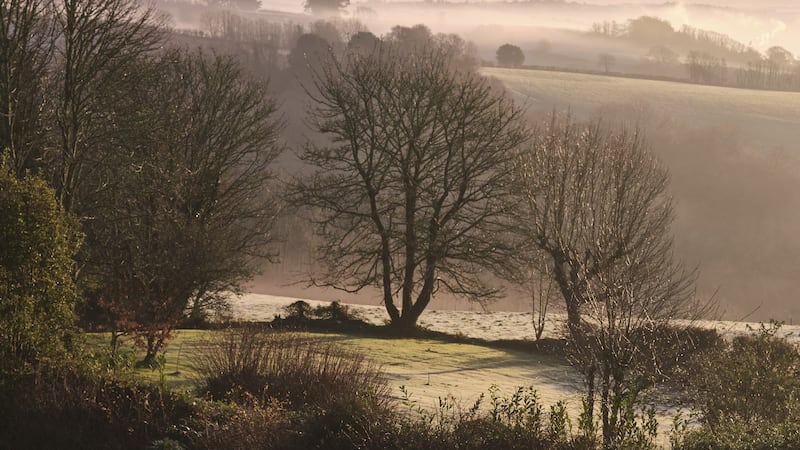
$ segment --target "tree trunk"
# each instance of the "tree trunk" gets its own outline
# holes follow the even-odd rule
[[[594,420],[595,382],[595,368],[590,366],[585,375],[585,380],[587,384],[587,390],[583,407],[584,407],[583,416],[579,424],[579,429],[584,432],[586,436],[594,439],[595,435]]]
[[[153,367],[153,364],[163,341],[162,339],[157,338],[155,334],[151,334],[147,336],[146,353],[141,365],[148,367]]]
[[[391,289],[385,289],[384,298],[384,304],[388,314],[390,318],[390,323],[394,324],[395,323],[400,321],[401,316],[400,312],[394,303],[394,300],[391,294]]]
[[[119,346],[119,337],[123,334],[117,330],[116,326],[112,326],[110,344],[111,348],[110,363],[112,367],[116,365],[116,359]]]
[[[602,375],[601,398],[601,412],[603,427],[603,448],[607,450],[615,449],[614,428],[610,414],[610,375],[607,368],[601,369]]]

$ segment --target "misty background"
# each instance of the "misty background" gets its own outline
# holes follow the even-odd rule
[[[699,268],[699,296],[716,296],[723,319],[800,321],[800,304],[796,297],[800,282],[800,138],[800,92],[753,90],[726,87],[744,82],[740,71],[724,80],[691,80],[686,62],[691,51],[700,51],[710,61],[721,61],[728,73],[746,69],[777,45],[793,56],[800,54],[800,5],[788,0],[767,0],[754,5],[744,0],[666,3],[655,1],[603,1],[463,2],[351,1],[338,18],[317,17],[304,10],[302,0],[263,0],[259,11],[236,13],[245,20],[283,25],[284,42],[272,43],[276,52],[263,56],[243,39],[212,32],[215,16],[200,2],[162,1],[155,4],[168,15],[179,45],[208,47],[240,56],[253,72],[269,79],[286,124],[283,135],[288,150],[277,169],[285,176],[304,170],[292,152],[313,137],[305,122],[305,110],[309,102],[301,86],[309,74],[298,73],[287,62],[301,35],[312,32],[325,36],[332,47],[345,45],[350,34],[367,30],[381,37],[397,26],[425,25],[434,33],[456,34],[471,44],[471,50],[486,66],[494,65],[497,48],[507,42],[522,48],[526,67],[589,74],[595,78],[560,76],[550,72],[482,68],[528,107],[532,120],[540,119],[556,109],[586,120],[599,117],[611,126],[624,122],[643,129],[652,148],[670,169],[677,216],[673,227],[679,259]],[[376,303],[381,296],[367,291],[357,296],[317,288],[305,289],[303,274],[312,268],[314,237],[310,226],[295,216],[283,219],[279,230],[285,237],[280,264],[267,265],[251,289],[257,292],[321,299]],[[642,16],[657,17],[673,28],[654,41],[613,31]],[[529,310],[527,294],[509,289],[507,298],[491,306],[496,310]],[[474,309],[479,307],[455,299],[435,298],[431,309]],[[657,78],[665,81],[618,82],[595,74]],[[323,18],[336,24],[339,42],[330,30],[319,23]],[[701,86],[685,82],[696,81],[723,86]],[[606,65],[599,63],[600,55],[610,55]]]

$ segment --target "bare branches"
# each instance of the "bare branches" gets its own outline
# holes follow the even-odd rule
[[[89,264],[102,282],[100,294],[117,305],[147,338],[148,357],[158,350],[159,342],[187,314],[198,321],[213,307],[224,306],[220,296],[235,291],[255,273],[256,258],[273,257],[270,246],[275,239],[272,229],[279,207],[272,189],[269,166],[282,149],[277,142],[280,124],[275,118],[276,105],[266,97],[265,86],[246,78],[232,59],[174,52],[142,60],[122,91],[108,94],[115,114],[126,118],[117,124],[107,143],[98,150],[107,163],[97,177],[114,180],[96,196],[86,228],[90,231]]]
[[[674,260],[670,228],[673,218],[672,200],[667,193],[669,179],[667,171],[648,150],[637,130],[606,131],[599,123],[583,126],[575,124],[568,118],[562,121],[554,116],[549,125],[538,134],[530,151],[519,155],[516,172],[519,197],[518,222],[540,269],[551,273],[565,301],[568,315],[568,337],[572,343],[573,357],[587,381],[589,399],[587,412],[592,415],[596,382],[600,393],[604,443],[617,442],[625,420],[618,416],[624,398],[637,395],[660,369],[658,345],[659,333],[668,333],[670,319],[693,318],[702,311],[694,300],[695,271],[688,270]]]
[[[0,0],[0,147],[10,151],[11,162],[17,174],[22,175],[26,170],[35,169],[40,164],[41,154],[45,137],[45,125],[42,111],[46,96],[46,84],[45,79],[53,48],[53,34],[48,15],[50,13],[47,2],[40,0]]]
[[[510,271],[511,246],[503,228],[507,179],[515,150],[529,137],[519,121],[521,112],[504,97],[495,95],[476,75],[454,72],[440,51],[432,50],[411,56],[381,47],[373,53],[332,61],[316,73],[313,97],[316,103],[311,113],[315,128],[329,137],[330,145],[322,147],[309,146],[302,157],[320,170],[312,177],[296,181],[291,191],[294,203],[318,208],[314,219],[326,243],[319,248],[319,259],[328,265],[324,278],[330,285],[356,291],[370,285],[382,286],[389,315],[397,326],[413,326],[438,287],[476,300],[491,297],[497,290],[481,283],[482,271]],[[400,299],[401,309],[394,305]]]
[[[55,35],[57,67],[58,104],[55,108],[59,134],[59,142],[49,158],[54,171],[53,182],[62,204],[68,211],[77,211],[81,182],[86,171],[94,170],[97,159],[90,154],[92,147],[103,142],[102,130],[93,125],[99,120],[97,104],[103,91],[111,84],[119,83],[138,58],[156,49],[162,38],[161,24],[153,9],[143,8],[135,0],[60,0],[54,2]]]
[[[526,234],[547,256],[571,311],[570,323],[577,323],[581,319],[579,307],[588,300],[585,295],[602,288],[602,296],[613,296],[624,287],[660,299],[670,298],[669,304],[679,305],[692,296],[693,274],[673,262],[670,228],[673,217],[672,201],[667,194],[668,174],[661,164],[648,153],[638,132],[625,130],[613,133],[606,131],[598,124],[581,128],[568,120],[561,122],[554,117],[551,123],[538,137],[531,151],[522,155],[517,168],[525,210],[522,216]],[[654,301],[647,314],[654,319],[678,312]]]

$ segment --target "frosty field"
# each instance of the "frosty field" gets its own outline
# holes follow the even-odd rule
[[[752,90],[673,82],[551,71],[492,68],[482,68],[481,74],[500,80],[513,95],[535,109],[547,110],[568,108],[580,116],[602,115],[613,117],[616,112],[632,113],[642,126],[651,125],[658,127],[699,127],[736,126],[738,132],[743,133],[745,140],[765,144],[767,148],[782,147],[788,142],[795,142],[797,127],[800,123],[800,93]]]
[[[400,386],[405,386],[411,396],[422,407],[433,409],[440,397],[453,396],[466,408],[491,386],[496,385],[503,394],[510,395],[519,386],[533,386],[545,407],[562,400],[567,403],[570,416],[576,421],[580,410],[580,397],[581,381],[576,371],[560,358],[465,344],[459,344],[420,339],[383,339],[355,337],[341,335],[333,337],[342,344],[358,348],[383,365],[396,396],[401,397]],[[530,312],[441,311],[432,309],[422,314],[419,324],[431,330],[489,340],[512,339],[534,339]],[[233,299],[233,311],[236,318],[247,320],[270,320],[276,315],[284,314],[282,309],[298,299],[266,295],[249,294]],[[717,329],[723,336],[731,337],[759,327],[758,323],[715,321],[706,321],[697,324]],[[673,405],[658,405],[659,441],[665,444],[677,408]],[[366,321],[376,324],[384,323],[387,316],[382,306],[347,305]],[[565,316],[557,314],[550,314],[544,335],[557,336]],[[799,342],[800,326],[783,325],[779,334]],[[323,305],[327,302],[305,300],[313,306]]]
[[[535,389],[544,408],[564,400],[574,424],[580,411],[581,380],[577,373],[560,357],[468,344],[429,339],[383,338],[327,333],[312,335],[361,351],[383,367],[394,397],[403,400],[402,386],[409,393],[411,402],[429,411],[435,411],[440,399],[450,396],[466,411],[482,394],[488,396],[489,388],[496,386],[501,396],[510,396],[517,388],[530,386]],[[423,313],[420,324],[432,330],[489,340],[504,339],[533,339],[530,313],[506,312],[430,311]],[[190,388],[196,380],[193,361],[215,337],[215,331],[193,330],[177,330],[165,351],[163,371],[138,368],[139,375],[172,388]],[[232,299],[234,319],[266,321],[284,313],[283,308],[299,299],[257,294],[247,294]],[[657,415],[659,422],[659,442],[665,446],[676,409],[674,405],[658,404]],[[383,323],[386,316],[382,306],[346,305],[364,319],[375,324]],[[708,321],[704,325],[717,328],[721,333],[730,336],[744,332],[758,324]],[[563,318],[556,314],[551,317],[546,334],[555,335]],[[796,341],[800,326],[783,326],[781,333]],[[107,345],[108,335],[94,334],[89,338],[100,347]],[[324,305],[328,302],[305,300],[313,306]]]

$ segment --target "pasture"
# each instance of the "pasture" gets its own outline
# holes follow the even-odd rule
[[[481,74],[500,80],[512,94],[533,108],[544,110],[569,108],[577,115],[612,114],[617,110],[629,110],[637,115],[646,127],[649,121],[662,126],[684,127],[742,125],[740,131],[758,141],[778,144],[795,141],[800,123],[800,93],[752,90],[663,81],[550,71],[497,68],[481,68]]]

